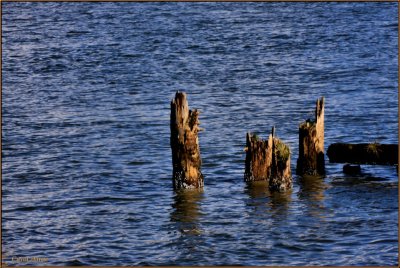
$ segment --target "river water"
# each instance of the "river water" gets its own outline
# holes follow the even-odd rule
[[[325,149],[333,142],[367,142],[398,143],[398,3],[64,3],[6,3],[2,2],[2,244],[6,263],[20,266],[12,257],[48,257],[45,263],[30,261],[29,265],[398,265],[398,181],[395,167],[362,166],[363,174],[355,177],[342,174],[342,165],[326,163],[327,177],[320,179],[305,179],[295,176],[292,190],[283,194],[270,193],[264,184],[247,185],[243,182],[246,132],[251,131],[266,139],[274,124],[277,136],[290,145],[293,174],[298,154],[298,124],[313,115],[316,98],[325,96]],[[172,169],[169,136],[170,101],[177,90],[187,91],[190,108],[199,108],[201,125],[206,130],[199,135],[205,182],[203,191],[174,192],[172,188]]]

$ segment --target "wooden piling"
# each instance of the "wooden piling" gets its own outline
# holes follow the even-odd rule
[[[171,132],[170,143],[172,151],[173,177],[173,183],[174,189],[191,188],[199,188],[203,187],[203,176],[201,172],[201,160],[198,136],[200,122],[198,121],[199,113],[197,110],[189,110],[186,93],[178,91],[171,103],[171,111],[170,126]]]
[[[297,161],[297,165],[296,172],[299,175],[310,175],[317,176],[326,174],[325,173],[324,140],[324,107],[325,101],[324,97],[322,97],[316,101],[315,120],[311,120],[309,119],[299,125],[299,157]]]
[[[284,191],[292,187],[292,181],[290,165],[290,150],[288,146],[274,136],[275,132],[275,128],[273,128],[272,133],[267,140],[262,140],[255,135],[247,132],[246,139],[246,146],[245,150],[246,152],[245,171],[244,178],[246,182],[261,181],[268,181],[268,186],[271,191]]]

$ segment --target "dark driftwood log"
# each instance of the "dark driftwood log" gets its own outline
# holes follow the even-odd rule
[[[339,143],[335,143],[328,146],[327,154],[331,163],[344,163],[359,164],[382,165],[398,165],[398,144],[382,144],[374,143],[366,144],[368,143],[354,144]]]
[[[172,151],[173,177],[173,181],[174,189],[189,188],[198,188],[203,187],[203,176],[201,172],[201,160],[198,136],[199,128],[200,123],[198,119],[199,113],[197,110],[189,110],[185,92],[177,92],[174,99],[171,102],[171,119],[170,123],[171,133],[170,143]]]
[[[272,133],[267,140],[260,139],[255,135],[247,132],[246,139],[246,152],[245,171],[244,178],[246,182],[259,181],[268,181],[269,189],[273,191],[284,191],[292,187],[292,181],[290,165],[290,148],[277,138],[273,137],[274,131],[274,127]]]
[[[324,143],[324,107],[325,101],[324,97],[322,97],[316,101],[315,121],[309,120],[300,124],[299,129],[299,157],[297,161],[297,165],[296,172],[299,175],[325,175]]]

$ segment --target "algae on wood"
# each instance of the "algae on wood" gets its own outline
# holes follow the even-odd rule
[[[197,110],[189,110],[186,93],[178,91],[171,103],[171,117],[170,124],[171,132],[170,143],[172,151],[173,177],[173,181],[174,189],[189,188],[199,188],[203,187],[203,176],[201,172],[201,160],[198,136],[200,122],[198,121],[199,113]]]
[[[324,107],[325,101],[324,97],[322,97],[316,101],[315,120],[306,120],[306,122],[301,123],[299,127],[299,157],[297,161],[297,165],[296,172],[299,175],[324,175],[325,173],[324,141]]]

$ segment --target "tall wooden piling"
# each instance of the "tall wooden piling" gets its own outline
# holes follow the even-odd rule
[[[299,157],[297,161],[297,165],[296,172],[299,175],[312,175],[316,176],[325,174],[324,142],[324,109],[325,101],[324,97],[322,97],[316,101],[315,120],[311,120],[309,119],[299,125]]]
[[[290,152],[289,147],[282,142],[278,138],[274,137],[275,133],[275,127],[272,131],[267,140],[262,140],[255,135],[247,132],[246,139],[246,146],[245,150],[246,152],[245,171],[244,178],[246,182],[261,181],[268,181],[268,186],[271,191],[284,191],[288,189],[292,186],[292,181],[290,165]]]
[[[197,110],[189,110],[186,93],[178,91],[171,103],[171,113],[170,124],[171,132],[170,143],[172,151],[173,177],[173,183],[174,189],[191,188],[199,188],[203,187],[203,176],[201,172],[201,160],[198,136],[200,122],[198,121],[199,113]]]

